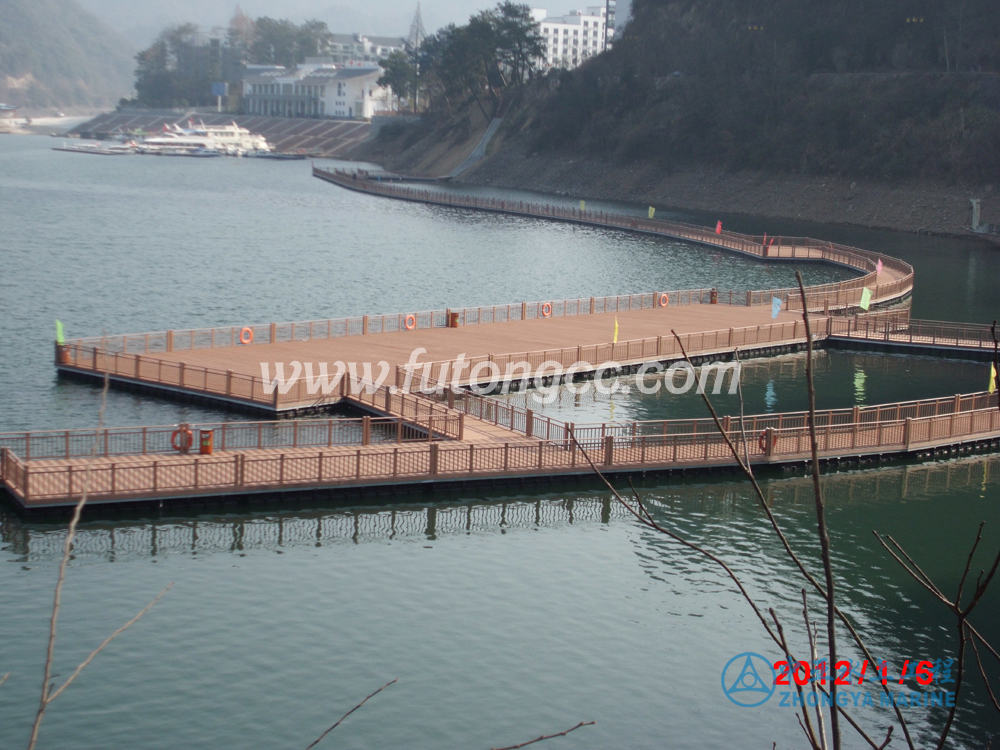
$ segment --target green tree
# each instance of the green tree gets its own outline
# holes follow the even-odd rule
[[[413,107],[416,108],[417,90],[417,68],[407,51],[397,50],[380,62],[384,72],[377,82],[379,86],[389,87],[401,101],[409,99]]]

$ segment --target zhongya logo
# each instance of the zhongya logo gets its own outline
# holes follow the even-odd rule
[[[744,652],[732,658],[725,666],[722,672],[722,689],[731,702],[742,707],[754,707],[764,704],[775,692],[775,673],[771,664],[764,656],[751,652]]]

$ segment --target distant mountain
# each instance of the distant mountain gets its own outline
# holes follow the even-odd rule
[[[132,93],[135,50],[130,42],[86,11],[74,0],[0,0],[0,101],[26,107],[107,106]]]

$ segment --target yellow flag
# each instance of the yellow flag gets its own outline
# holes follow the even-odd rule
[[[615,322],[613,342],[614,343],[616,344],[618,340],[619,327],[618,324],[617,315],[615,318]]]
[[[648,217],[649,219],[653,219],[655,214],[655,208],[653,207],[649,207],[648,212]]]
[[[580,210],[585,212],[586,208],[586,204],[584,200],[580,200]]]
[[[996,385],[997,373],[995,365],[991,364],[991,370],[989,384],[988,389],[988,393],[993,394],[996,390]]]

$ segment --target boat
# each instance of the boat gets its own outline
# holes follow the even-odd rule
[[[267,154],[272,150],[265,138],[239,126],[234,121],[231,125],[217,126],[207,126],[203,124],[197,127],[189,120],[190,128],[183,129],[176,125],[170,126],[165,125],[162,133],[144,138],[137,146],[138,153],[148,154],[209,156],[228,155],[234,156]]]
[[[53,147],[51,150],[75,153],[80,153],[100,155],[127,155],[136,153],[134,144],[113,144],[91,143],[82,143],[78,145],[64,145],[60,147]]]

